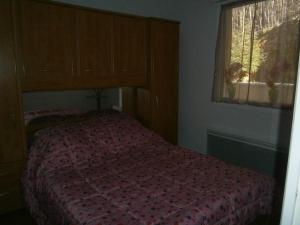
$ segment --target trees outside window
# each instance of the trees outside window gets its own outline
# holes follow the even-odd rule
[[[267,0],[248,4],[233,4],[223,6],[220,18],[219,31],[219,35],[216,52],[216,65],[213,97],[215,101],[220,101],[236,103],[256,104],[265,106],[278,107],[289,107],[293,105],[295,84],[296,80],[299,53],[300,7],[300,0]]]

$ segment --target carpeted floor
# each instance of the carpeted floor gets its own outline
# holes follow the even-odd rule
[[[0,224],[3,225],[37,225],[31,217],[27,210],[23,209],[21,210],[20,210],[3,215],[0,216]],[[275,225],[278,223],[267,223],[265,219],[266,218],[261,218],[256,222],[250,225]]]

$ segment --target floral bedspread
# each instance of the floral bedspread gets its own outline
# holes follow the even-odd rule
[[[40,225],[150,225],[154,224],[195,225],[243,225],[253,221],[258,215],[270,213],[272,204],[274,184],[271,178],[250,170],[230,165],[213,157],[201,154],[169,144],[157,135],[144,128],[128,115],[121,113],[99,113],[95,118],[81,123],[42,130],[38,132],[30,151],[22,182],[26,201],[31,213]]]

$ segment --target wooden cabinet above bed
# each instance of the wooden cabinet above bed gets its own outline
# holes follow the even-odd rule
[[[58,87],[69,86],[72,81],[75,74],[74,67],[75,60],[74,49],[75,44],[74,35],[75,35],[74,30],[75,13],[71,8],[56,5],[33,1],[21,1],[22,3],[21,9],[22,21],[22,42],[24,58],[24,75],[22,81],[22,85],[25,90],[36,90]]]
[[[80,88],[81,84],[88,87],[96,85],[97,86],[103,84],[103,81],[111,80],[113,71],[113,44],[112,40],[113,34],[113,16],[108,14],[97,12],[99,11],[84,10],[78,9],[76,12],[76,20],[77,26],[76,35],[77,39],[76,40],[77,66],[78,76],[74,80],[76,85]]]
[[[75,89],[105,87],[122,86],[128,85],[133,86],[141,86],[146,84],[147,80],[148,26],[148,22],[147,18],[123,15],[96,10],[76,7],[59,3],[45,1],[27,0],[20,0],[22,41],[22,49],[24,61],[24,67],[22,83],[22,89],[25,91],[67,89]]]
[[[147,33],[148,25],[147,21],[143,18],[133,17],[119,16],[115,16],[114,19],[114,74],[120,77],[121,80],[125,82],[127,81],[130,86],[130,82],[143,84],[146,80],[147,70],[147,55],[148,51],[147,46],[147,40],[148,38]]]

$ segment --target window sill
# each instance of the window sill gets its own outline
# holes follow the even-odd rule
[[[240,110],[253,111],[257,112],[273,114],[273,113],[277,114],[283,112],[284,112],[288,113],[293,111],[293,107],[285,107],[281,108],[277,107],[271,107],[263,105],[255,104],[240,103],[230,102],[221,101],[217,102],[218,101],[212,101],[212,104],[215,106],[221,107],[229,109],[236,109]]]

